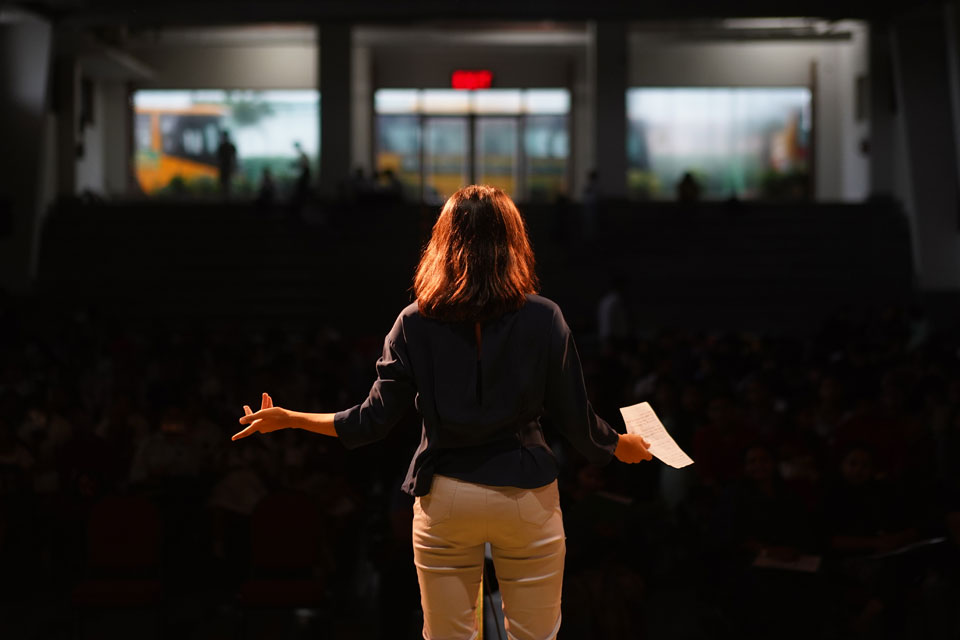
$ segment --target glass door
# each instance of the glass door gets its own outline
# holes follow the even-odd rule
[[[527,201],[550,202],[568,192],[567,177],[567,161],[569,154],[569,136],[566,115],[526,115],[523,122],[524,140],[524,167],[525,185],[524,196]]]
[[[379,171],[391,170],[406,185],[408,196],[430,204],[440,204],[460,187],[473,183],[484,183],[498,186],[518,201],[551,201],[569,192],[569,171],[570,135],[569,129],[570,95],[568,89],[540,89],[496,89],[469,91],[441,89],[377,89],[374,94],[377,129],[375,164]]]
[[[514,116],[499,117],[491,116],[477,116],[475,120],[475,126],[473,138],[474,164],[474,182],[492,185],[498,187],[516,199],[521,198],[517,188],[522,184],[519,173],[522,164],[518,161],[519,153],[519,134],[518,117]]]
[[[420,164],[421,134],[420,119],[418,115],[394,114],[377,116],[377,154],[375,158],[375,168],[378,173],[392,172],[404,186],[405,196],[419,199],[421,192],[421,168]]]
[[[422,119],[423,143],[422,151],[423,191],[423,201],[432,204],[441,204],[458,189],[469,184],[471,172],[469,164],[469,119],[465,116],[427,116]]]

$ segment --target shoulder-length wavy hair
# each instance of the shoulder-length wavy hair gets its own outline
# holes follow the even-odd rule
[[[414,280],[413,288],[421,315],[445,321],[484,321],[523,307],[526,294],[536,293],[539,284],[535,272],[535,261],[524,220],[513,201],[500,188],[484,185],[471,185],[458,191],[447,200],[433,228],[431,239],[423,250]]]

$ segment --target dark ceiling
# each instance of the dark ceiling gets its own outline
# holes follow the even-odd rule
[[[883,18],[915,9],[920,5],[936,6],[942,4],[931,0],[645,0],[314,0],[32,0],[16,4],[45,15],[58,22],[80,26],[115,25],[144,26],[292,21],[417,22],[448,19],[463,20],[554,20],[561,21],[594,19],[647,20],[741,17],[760,17]]]

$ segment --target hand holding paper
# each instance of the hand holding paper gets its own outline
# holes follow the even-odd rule
[[[614,453],[619,461],[630,464],[651,460],[653,456],[649,451],[649,443],[644,440],[639,434],[628,434],[620,434],[616,449]]]
[[[674,441],[647,402],[637,404],[619,409],[624,419],[628,433],[639,434],[650,445],[648,449],[651,454],[665,463],[675,468],[679,468],[689,465],[694,462]]]

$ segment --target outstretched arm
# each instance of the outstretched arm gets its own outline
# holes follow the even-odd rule
[[[240,418],[240,423],[248,426],[233,436],[231,440],[236,440],[250,435],[255,432],[266,433],[285,428],[298,428],[328,436],[338,437],[333,425],[334,413],[311,413],[294,411],[279,407],[275,407],[269,394],[263,393],[261,410],[253,413],[248,405],[244,406],[245,415]]]
[[[382,439],[399,420],[414,401],[416,390],[408,360],[403,333],[402,317],[398,317],[391,331],[385,338],[383,352],[376,364],[377,377],[365,401],[349,409],[335,413],[310,413],[293,411],[274,406],[269,394],[263,394],[261,411],[253,413],[248,406],[244,406],[245,414],[239,422],[249,426],[233,436],[233,440],[247,436],[257,431],[265,433],[283,428],[298,428],[329,436],[339,437],[342,444],[348,448],[353,448]]]

